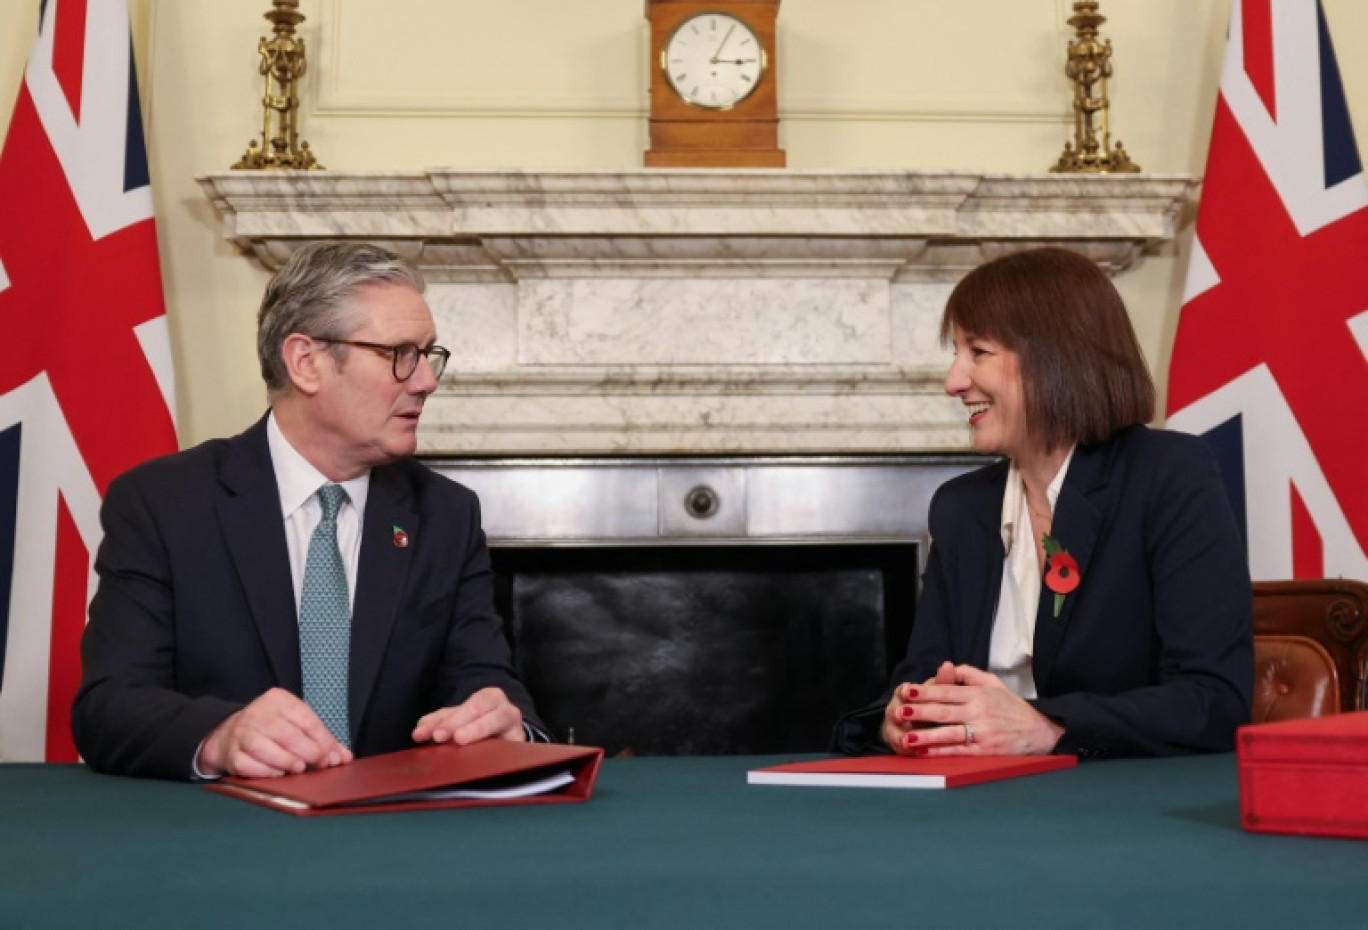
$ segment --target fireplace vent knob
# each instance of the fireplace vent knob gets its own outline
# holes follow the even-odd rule
[[[696,519],[708,519],[718,512],[720,502],[717,493],[710,487],[706,485],[699,485],[690,489],[685,496],[684,506],[687,512]]]

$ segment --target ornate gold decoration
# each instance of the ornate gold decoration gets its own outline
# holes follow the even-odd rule
[[[295,83],[307,72],[305,40],[295,35],[295,27],[306,19],[298,10],[299,0],[272,0],[275,8],[262,15],[275,26],[272,38],[260,38],[258,48],[260,59],[259,72],[264,78],[263,112],[261,137],[250,142],[246,152],[232,169],[321,169],[306,141],[299,140],[298,131],[298,99]]]
[[[1142,170],[1130,158],[1119,141],[1110,147],[1109,106],[1107,79],[1112,75],[1111,40],[1099,41],[1097,28],[1107,20],[1098,11],[1098,0],[1076,0],[1073,4],[1074,15],[1066,21],[1076,29],[1076,37],[1069,42],[1065,74],[1073,84],[1074,141],[1065,143],[1063,152],[1051,171],[1070,173],[1133,173]]]

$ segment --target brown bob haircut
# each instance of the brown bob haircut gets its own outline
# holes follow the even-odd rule
[[[1090,259],[1066,248],[1044,247],[1010,254],[983,264],[964,277],[951,293],[941,322],[940,337],[948,343],[955,332],[994,340],[1019,356],[1028,434],[1051,451],[1066,445],[1099,443],[1123,428],[1152,420],[1156,392],[1122,299],[1104,271]]]

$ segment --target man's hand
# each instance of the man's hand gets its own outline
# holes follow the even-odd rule
[[[522,741],[526,739],[521,711],[511,703],[501,688],[489,687],[481,690],[460,705],[442,708],[422,717],[411,735],[415,742],[452,742],[460,746],[492,738]]]
[[[219,724],[204,740],[195,765],[200,774],[211,777],[227,774],[242,777],[265,777],[300,773],[312,768],[325,768],[352,762],[352,753],[335,739],[311,708],[297,696],[280,688],[273,688]]]
[[[948,662],[942,664],[933,679],[921,685],[900,684],[885,711],[882,735],[889,747],[898,754],[924,756],[949,755],[1018,755],[1051,753],[1065,730],[1010,691],[997,676],[967,665],[955,666]]]

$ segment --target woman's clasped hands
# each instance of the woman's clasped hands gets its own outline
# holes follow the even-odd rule
[[[922,684],[904,683],[897,686],[883,716],[882,736],[887,746],[900,755],[918,756],[1047,754],[1054,749],[1065,729],[1009,690],[999,677],[968,665],[954,665],[947,661],[942,663],[934,677]]]

